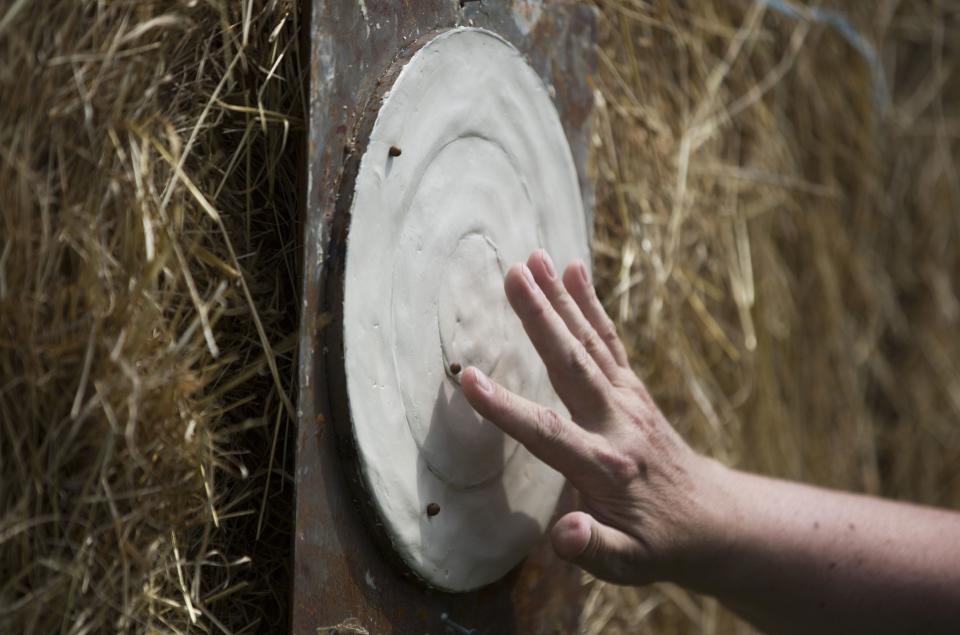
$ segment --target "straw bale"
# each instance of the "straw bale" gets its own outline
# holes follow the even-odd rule
[[[0,364],[0,633],[98,632],[251,631],[285,622],[291,507],[288,442],[297,279],[295,256],[299,160],[304,113],[297,2],[5,2],[0,13]]]
[[[960,324],[960,185],[956,168],[960,83],[949,81],[960,56],[960,25],[956,8],[934,3],[836,3],[858,30],[882,52],[893,102],[875,104],[871,73],[861,56],[832,27],[780,15],[755,2],[678,3],[611,0],[598,2],[602,15],[595,159],[598,198],[595,266],[603,296],[629,346],[634,364],[673,423],[700,450],[736,466],[776,476],[954,508],[960,507]],[[712,601],[665,584],[646,589],[623,589],[592,583],[584,620],[586,633],[689,632],[726,633],[748,628]]]
[[[294,0],[100,2],[60,0],[41,4],[13,0],[0,6],[0,280],[0,632],[282,632],[289,602],[292,416],[298,277],[297,220],[305,106],[301,15]],[[832,28],[777,15],[752,2],[599,0],[601,45],[593,158],[597,198],[595,264],[598,285],[630,348],[634,363],[669,416],[697,448],[733,465],[791,478],[946,506],[960,507],[960,249],[960,182],[955,165],[960,134],[960,83],[951,80],[960,56],[960,15],[950,3],[847,2],[837,5],[883,54],[893,101],[885,110],[874,103],[869,69]],[[713,602],[668,585],[625,590],[590,580],[583,622],[584,633],[741,632],[747,628]]]

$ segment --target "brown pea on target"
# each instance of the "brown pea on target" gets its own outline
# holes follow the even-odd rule
[[[433,517],[440,513],[440,507],[438,503],[432,502],[427,505],[426,510],[428,517]]]

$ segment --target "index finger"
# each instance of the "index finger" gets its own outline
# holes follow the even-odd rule
[[[467,400],[478,413],[525,446],[535,456],[574,482],[585,472],[584,467],[592,464],[592,435],[585,430],[557,412],[515,394],[490,379],[475,367],[470,367],[462,374],[461,385]]]

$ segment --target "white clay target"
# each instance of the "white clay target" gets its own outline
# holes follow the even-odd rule
[[[542,81],[512,46],[491,32],[465,28],[445,32],[424,45],[401,70],[379,109],[355,179],[344,269],[343,347],[350,420],[365,488],[394,550],[417,575],[435,587],[452,591],[472,590],[500,578],[524,557],[549,523],[564,481],[561,476],[474,413],[461,393],[454,370],[474,365],[517,394],[562,410],[541,362],[507,302],[501,282],[508,267],[542,245],[560,266],[578,257],[589,263],[586,224],[574,163],[557,113]]]

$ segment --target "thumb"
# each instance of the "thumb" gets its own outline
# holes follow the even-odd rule
[[[641,546],[637,539],[615,528],[602,524],[587,513],[578,511],[566,514],[556,522],[551,531],[551,540],[555,551],[560,558],[574,563],[598,578],[615,583],[628,584],[640,578],[637,568],[640,560]]]

